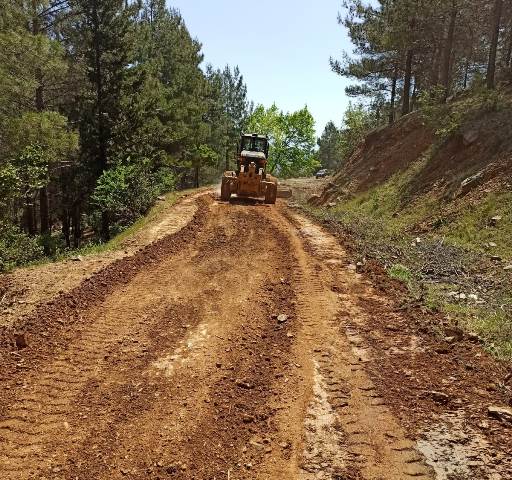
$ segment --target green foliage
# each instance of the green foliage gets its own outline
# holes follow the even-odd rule
[[[292,113],[283,113],[275,104],[266,110],[262,105],[257,106],[249,119],[247,128],[252,132],[267,135],[270,140],[269,167],[270,171],[282,177],[304,176],[312,173],[320,166],[314,154],[315,139],[314,120],[307,107]]]
[[[355,105],[350,104],[344,116],[343,122],[344,126],[342,127],[339,144],[340,151],[342,158],[347,159],[351,156],[362,141],[372,128],[373,129],[378,124],[373,113],[361,105],[353,106]]]
[[[347,96],[368,98],[381,123],[393,121],[399,111],[406,115],[418,107],[418,95],[430,95],[429,90],[439,103],[443,103],[452,96],[478,85],[493,89],[494,83],[494,68],[498,70],[498,78],[505,78],[510,67],[510,13],[504,9],[501,18],[496,18],[493,13],[497,0],[472,0],[456,1],[434,0],[427,1],[409,0],[345,0],[338,20],[348,33],[354,47],[352,52],[344,52],[342,59],[331,59],[331,68],[338,74],[357,82],[346,89]],[[456,117],[447,122],[448,129],[459,121]]]
[[[37,109],[35,91],[37,87],[42,86],[46,87],[45,103],[53,107],[57,105],[59,93],[54,87],[63,81],[68,72],[68,66],[65,59],[65,51],[60,43],[41,34],[34,35],[28,32],[19,30],[15,31],[0,31],[0,113],[9,117],[29,109]]]
[[[333,122],[328,122],[321,136],[317,142],[319,149],[317,155],[322,167],[330,170],[334,170],[338,168],[342,161],[341,144],[341,132],[335,125]]]
[[[159,194],[158,185],[148,170],[146,165],[119,165],[104,172],[98,181],[91,198],[92,205],[99,212],[107,212],[112,222],[114,232],[119,232],[147,213]],[[99,231],[99,221],[96,217],[96,227]]]
[[[388,275],[392,278],[400,281],[407,284],[412,280],[412,273],[409,268],[401,264],[395,264],[388,269]]]
[[[493,242],[497,246],[492,248],[492,253],[507,258],[512,258],[512,193],[506,191],[491,193],[475,207],[467,210],[459,217],[441,228],[440,233],[446,236],[447,240],[456,245],[482,253],[489,252],[488,244]],[[503,219],[495,224],[491,220],[491,219],[499,215]]]
[[[43,249],[39,246],[37,238],[30,238],[12,225],[4,223],[0,223],[0,272],[6,272],[17,266],[39,259],[43,254]]]
[[[9,126],[5,129],[6,141],[8,152],[12,155],[17,155],[28,147],[35,145],[39,146],[43,152],[45,160],[48,165],[64,160],[75,154],[78,149],[78,135],[74,132],[69,130],[67,118],[56,112],[50,111],[42,112],[27,112],[18,117],[11,119]]]
[[[191,36],[179,12],[167,6],[165,0],[142,0],[138,2],[99,0],[11,2],[0,0],[0,221],[19,226],[32,237],[42,239],[46,254],[62,249],[60,231],[65,247],[78,247],[83,233],[93,227],[104,240],[144,215],[160,193],[201,182],[204,170],[217,179],[234,151],[238,137],[244,129],[251,106],[247,100],[247,89],[239,68],[202,69],[203,56],[201,43]]]
[[[440,101],[444,93],[440,86],[424,92],[420,96],[419,101],[421,108],[420,113],[425,123],[432,128],[441,141],[445,140],[449,138],[460,131],[461,127],[470,119],[488,112],[496,111],[506,104],[506,99],[502,92],[494,90],[481,89],[477,88],[469,95],[452,104],[447,104]]]

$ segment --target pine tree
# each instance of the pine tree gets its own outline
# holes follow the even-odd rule
[[[329,121],[326,125],[321,137],[318,140],[319,151],[318,152],[318,157],[323,167],[330,170],[334,170],[338,168],[342,159],[341,160],[340,141],[340,131],[332,121]]]
[[[83,100],[84,115],[81,128],[82,144],[82,153],[97,178],[113,164],[116,142],[114,134],[117,123],[121,120],[121,106],[124,82],[132,59],[131,52],[130,36],[133,30],[134,7],[127,7],[123,0],[76,0],[80,14],[75,23],[77,45],[85,59],[90,88]],[[110,239],[110,221],[108,212],[104,210],[101,214],[101,236],[104,241]]]

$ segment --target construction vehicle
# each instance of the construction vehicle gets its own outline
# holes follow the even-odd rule
[[[221,187],[221,201],[228,201],[233,194],[243,198],[264,198],[265,203],[270,204],[275,204],[278,194],[278,182],[276,178],[267,173],[267,167],[269,148],[269,140],[266,136],[255,134],[242,134],[237,154],[237,171],[226,171],[223,175]]]

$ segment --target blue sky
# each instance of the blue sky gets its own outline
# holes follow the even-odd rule
[[[348,81],[330,71],[329,56],[340,58],[344,50],[351,51],[352,47],[342,26],[337,24],[337,15],[341,8],[342,0],[260,0],[256,2],[242,2],[234,0],[169,0],[169,5],[180,10],[192,35],[202,42],[206,62],[220,68],[227,64],[239,66],[248,86],[249,98],[255,102],[269,106],[274,102],[284,111],[293,111],[307,105],[317,121],[316,129],[319,135],[329,120],[333,120],[339,126],[348,103],[344,90]]]

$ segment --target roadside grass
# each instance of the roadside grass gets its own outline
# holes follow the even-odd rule
[[[512,261],[512,192],[492,193],[475,208],[469,208],[458,218],[452,223],[441,228],[439,234],[444,235],[446,239],[455,245],[482,253],[484,252],[503,257]],[[490,219],[501,216],[501,219],[494,222]],[[497,246],[489,246],[493,243]]]
[[[83,257],[105,253],[120,250],[127,239],[135,235],[146,227],[150,223],[161,215],[163,211],[177,203],[183,197],[197,190],[189,189],[187,190],[171,192],[164,195],[165,200],[157,202],[150,210],[146,216],[142,217],[129,227],[114,237],[108,242],[104,243],[98,242],[92,242],[85,245],[80,248],[67,250],[62,251],[52,257],[46,257],[24,265],[23,268],[28,267],[32,267],[67,260],[74,257]]]
[[[413,278],[412,273],[409,268],[401,264],[395,264],[386,270],[388,274],[391,278],[398,280],[407,285],[409,285]]]
[[[512,298],[509,291],[511,279],[499,264],[489,267],[490,255],[498,255],[512,264],[512,192],[491,193],[474,208],[467,208],[454,218],[443,219],[442,202],[432,195],[425,195],[408,202],[408,183],[427,160],[427,156],[406,171],[395,175],[385,183],[354,197],[339,201],[333,208],[309,206],[305,198],[299,200],[300,207],[307,214],[335,231],[350,235],[358,256],[378,259],[384,266],[389,276],[404,283],[409,290],[411,298],[420,299],[429,310],[444,313],[449,320],[462,326],[468,332],[476,333],[482,340],[485,348],[498,358],[512,360]],[[479,299],[486,298],[478,303],[467,299],[456,301],[448,294],[452,291],[478,295]],[[418,240],[413,232],[423,223],[436,226]],[[502,220],[491,221],[498,215]],[[434,273],[428,270],[431,262]],[[444,273],[453,269],[456,273]],[[488,247],[491,242],[497,247]],[[441,337],[443,333],[440,328],[438,333]],[[494,273],[498,272],[499,280]]]

